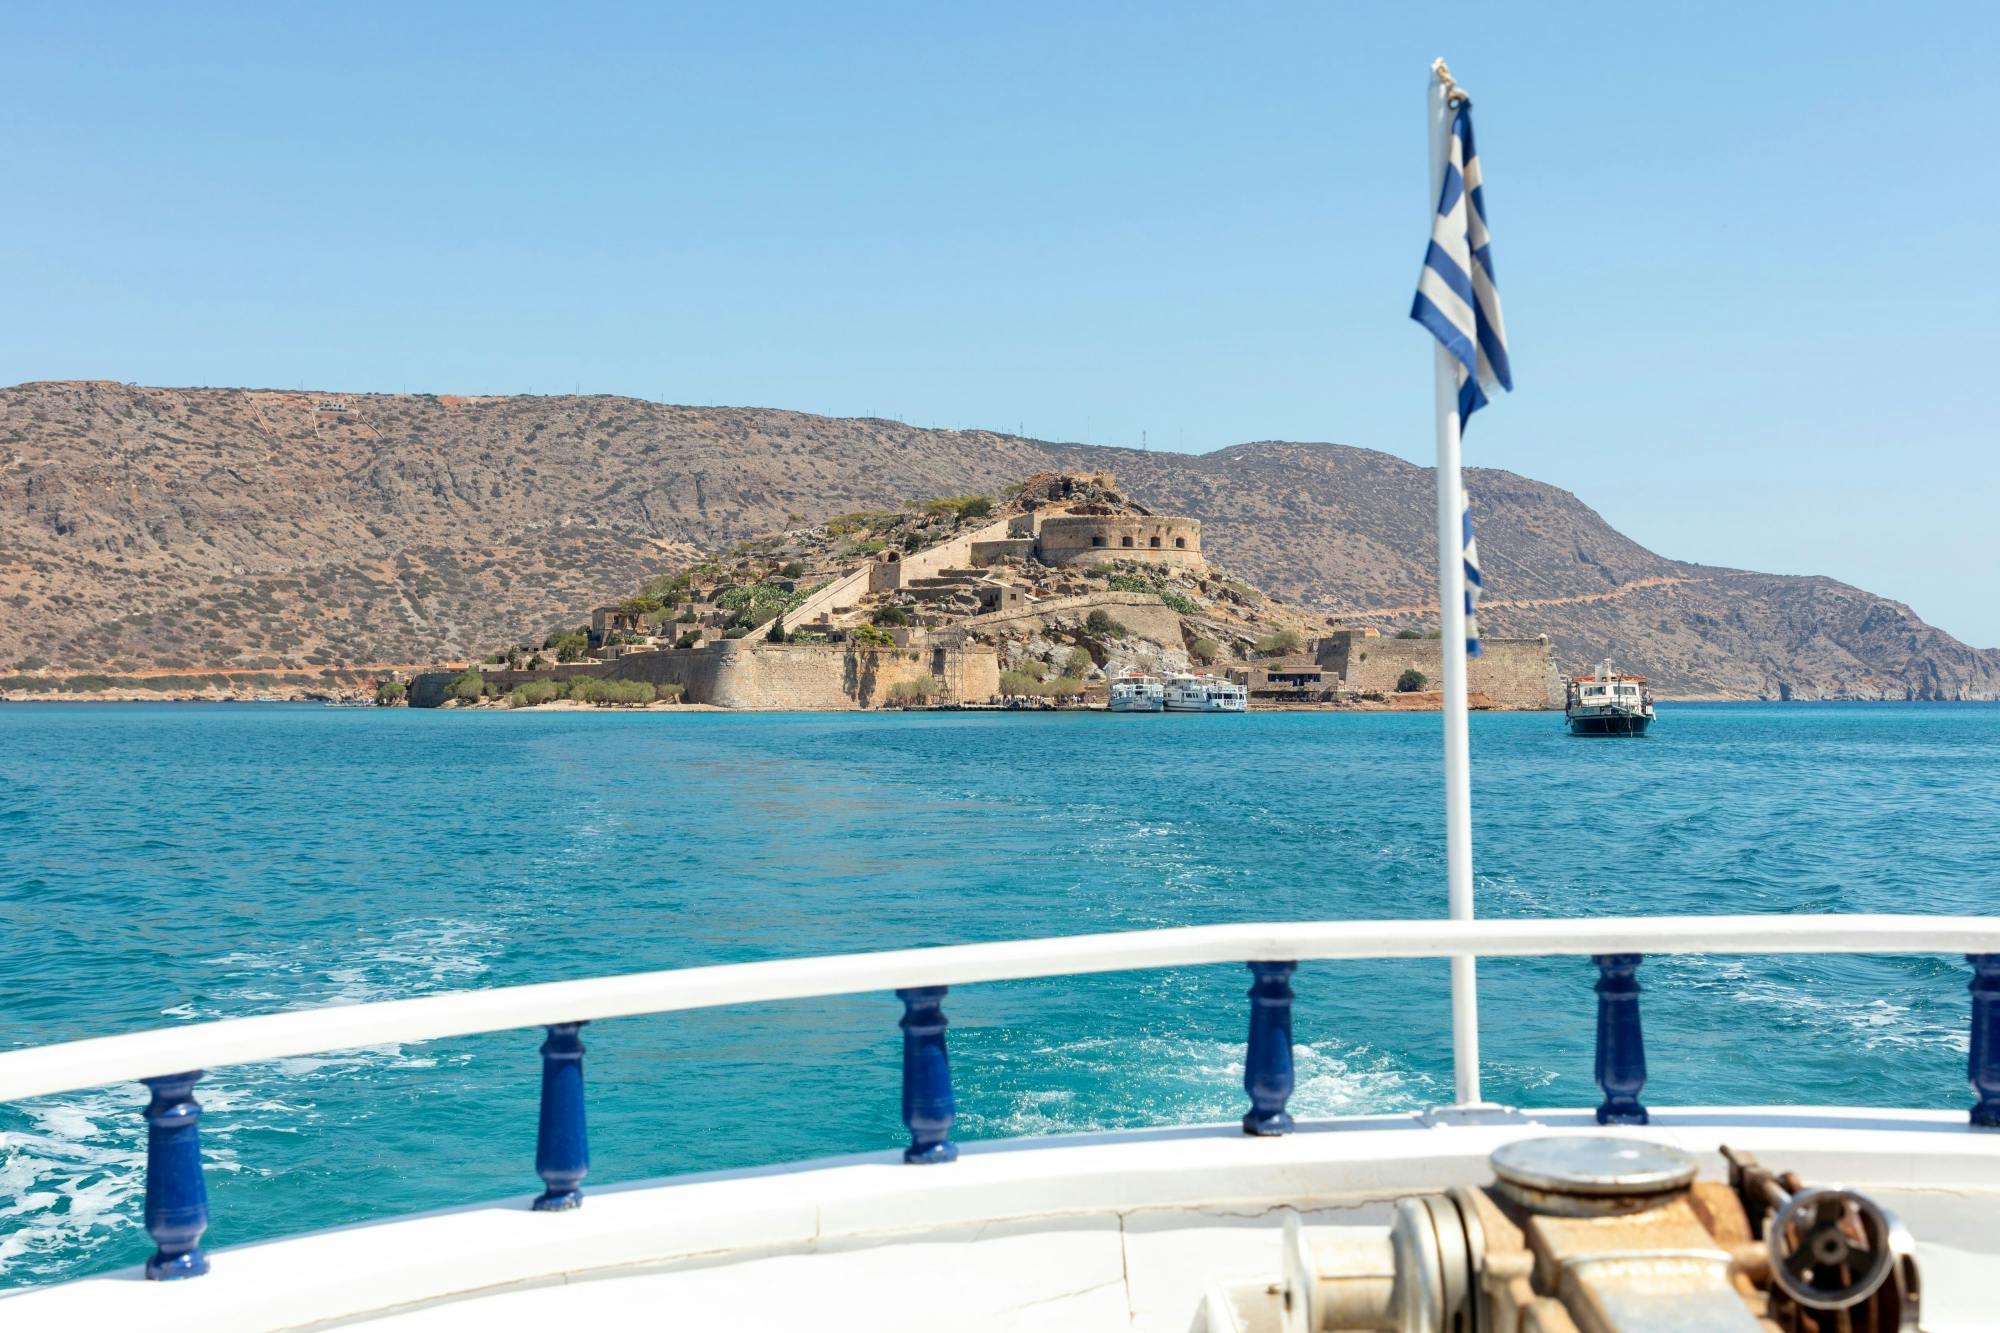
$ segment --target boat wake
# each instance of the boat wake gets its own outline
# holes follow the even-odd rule
[[[100,1252],[127,1263],[144,1248],[131,1237],[138,1230],[145,1169],[144,1087],[123,1085],[25,1102],[0,1110],[0,1256],[0,1285],[73,1277],[88,1270]],[[203,1021],[265,1012],[385,1000],[473,984],[498,946],[500,931],[475,922],[404,923],[383,938],[330,961],[316,945],[228,953],[203,963],[220,984],[208,996],[160,1010],[168,1018]],[[469,1056],[392,1044],[235,1067],[200,1084],[204,1161],[212,1183],[218,1174],[245,1170],[231,1142],[242,1135],[307,1134],[322,1117],[311,1077],[328,1072],[342,1078],[466,1063]]]
[[[1235,1121],[1245,1112],[1243,1043],[1153,1036],[1136,1041],[1096,1037],[1043,1046],[1023,1057],[1022,1064],[1037,1071],[1042,1086],[1002,1091],[1000,1110],[975,1104],[992,1099],[977,1096],[962,1104],[958,1129],[964,1138],[1018,1137]],[[1288,1107],[1299,1119],[1414,1110],[1438,1101],[1449,1090],[1432,1077],[1367,1044],[1326,1040],[1294,1046],[1295,1090]]]

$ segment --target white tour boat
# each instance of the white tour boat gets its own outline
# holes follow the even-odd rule
[[[1608,658],[1592,674],[1569,678],[1566,689],[1565,720],[1572,734],[1596,736],[1643,736],[1656,716],[1645,676],[1614,674]]]
[[[1219,713],[1239,713],[1247,711],[1247,689],[1242,685],[1208,674],[1178,673],[1167,677],[1162,693],[1165,711]]]
[[[1995,1328],[2000,1273],[2000,919],[1907,916],[1728,916],[1237,924],[740,964],[467,992],[203,1023],[0,1053],[0,1101],[144,1080],[147,1139],[145,1223],[156,1251],[143,1267],[0,1296],[0,1325],[10,1330],[376,1328],[418,1331],[722,1327],[899,1330],[1147,1330],[1216,1333],[1367,1329],[1596,1333],[1617,1330],[1962,1330]],[[522,1125],[522,1175],[536,1171],[546,1188],[535,1194],[204,1253],[208,1219],[196,1089],[204,1071],[354,1047],[518,1030],[524,1079],[537,1078],[529,1033],[542,1028],[539,1130]],[[904,1150],[583,1189],[589,1162],[581,1025],[593,1023],[592,1060],[620,1060],[619,1017],[893,989],[904,1004],[902,1113],[911,1141]],[[1971,1112],[1800,1106],[1649,1107],[1636,975],[1642,956],[1813,952],[1971,956]],[[1248,961],[1243,1122],[957,1145],[944,1009],[948,985]],[[1475,1031],[1454,1030],[1458,1103],[1419,1113],[1293,1122],[1291,980],[1297,960],[1569,955],[1578,961],[1572,1003],[1595,1006],[1597,1108],[1513,1109],[1480,1101]],[[774,1100],[754,1114],[812,1114]]]
[[[1160,712],[1163,707],[1163,687],[1160,679],[1135,669],[1124,672],[1110,686],[1108,707],[1110,712]]]

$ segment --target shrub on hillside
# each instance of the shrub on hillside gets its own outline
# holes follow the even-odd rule
[[[871,623],[877,626],[907,626],[912,622],[906,608],[891,605],[879,608],[871,615]]]
[[[758,583],[729,589],[715,599],[719,608],[736,612],[726,623],[730,626],[739,626],[747,630],[763,626],[804,600],[807,594],[795,592],[772,583]]]
[[[801,562],[794,560],[788,562],[781,567],[779,572],[784,577],[794,579],[804,576],[805,567]]]
[[[1300,647],[1302,640],[1296,632],[1289,630],[1280,630],[1267,635],[1255,641],[1252,649],[1261,656],[1281,656],[1295,651]]]
[[[1414,668],[1409,668],[1402,672],[1398,679],[1396,687],[1398,692],[1416,692],[1424,690],[1429,683],[1427,677],[1420,671]]]
[[[401,705],[406,702],[407,688],[402,681],[389,680],[378,683],[375,695],[375,704],[390,707]]]
[[[683,633],[675,643],[675,647],[679,649],[687,649],[699,646],[702,641],[702,632],[697,628]]]
[[[579,628],[574,630],[554,632],[545,639],[542,649],[554,651],[558,662],[573,662],[585,656],[589,649],[587,629]]]
[[[640,589],[639,596],[655,599],[665,606],[677,605],[688,600],[688,593],[692,586],[693,576],[688,570],[669,575],[661,575],[647,581]]]
[[[1194,601],[1182,592],[1164,585],[1157,579],[1140,573],[1120,572],[1111,574],[1106,580],[1107,590],[1155,595],[1170,608],[1183,615],[1194,615],[1199,609]]]
[[[482,674],[476,670],[469,670],[452,679],[447,688],[447,694],[449,698],[462,702],[475,702],[484,697],[486,683]]]
[[[1086,630],[1096,636],[1118,639],[1125,635],[1126,629],[1122,624],[1115,620],[1102,608],[1090,612],[1085,623]]]
[[[1078,676],[1062,675],[1049,680],[1043,683],[1043,690],[1047,695],[1055,697],[1066,697],[1081,694],[1086,687],[1085,681]]]
[[[1401,640],[1417,640],[1424,637],[1422,632],[1414,629],[1404,629],[1396,632],[1395,638]]]
[[[1210,665],[1216,660],[1222,648],[1218,641],[1210,637],[1198,637],[1192,643],[1189,650],[1192,657],[1201,665]]]
[[[935,690],[935,680],[926,675],[896,682],[889,687],[887,694],[889,702],[906,705],[928,702]]]
[[[842,536],[857,532],[895,518],[895,514],[864,511],[858,511],[839,516],[827,522],[826,529],[831,536]]]
[[[957,522],[989,515],[992,508],[992,500],[982,495],[940,498],[923,502],[920,507],[924,512],[950,518]]]
[[[1063,675],[1081,678],[1088,675],[1095,665],[1094,660],[1088,650],[1080,646],[1071,648],[1063,663]]]
[[[857,625],[851,632],[851,641],[860,646],[878,648],[894,647],[894,639],[887,631],[870,625]]]

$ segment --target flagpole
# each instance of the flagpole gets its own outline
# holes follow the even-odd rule
[[[1457,387],[1458,363],[1441,344],[1434,344],[1441,653],[1444,684],[1445,799],[1449,916],[1456,921],[1474,917],[1469,774],[1469,746],[1462,519],[1464,511]],[[1461,954],[1451,959],[1453,1061],[1456,1105],[1463,1106],[1481,1102],[1475,958]],[[1429,81],[1430,181],[1425,218],[1435,215],[1442,187],[1452,112],[1448,87],[1435,68]]]

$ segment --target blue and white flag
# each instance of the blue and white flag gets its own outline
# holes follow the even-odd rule
[[[1500,303],[1494,281],[1479,165],[1474,144],[1470,101],[1458,100],[1449,131],[1445,169],[1430,243],[1410,316],[1427,328],[1457,363],[1459,426],[1488,401],[1493,388],[1513,389]],[[1467,652],[1472,656],[1480,653],[1475,608],[1484,587],[1471,526],[1469,500],[1463,517]]]

